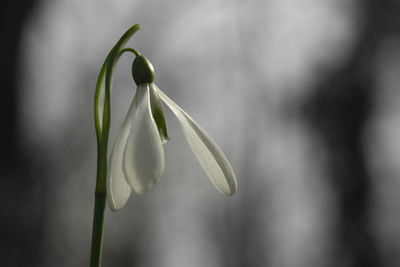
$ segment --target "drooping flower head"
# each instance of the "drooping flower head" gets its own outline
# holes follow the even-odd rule
[[[107,197],[110,208],[115,211],[122,208],[126,203],[133,189],[136,193],[146,193],[153,189],[159,181],[164,170],[165,163],[163,145],[168,139],[167,126],[163,109],[162,102],[166,104],[179,121],[188,142],[206,173],[219,191],[228,195],[234,194],[237,189],[236,178],[231,166],[222,152],[216,144],[192,118],[158,88],[154,83],[154,68],[148,59],[132,48],[125,48],[126,42],[141,28],[139,24],[135,24],[126,31],[108,54],[101,68],[97,81],[94,102],[94,116],[97,141],[97,169],[90,266],[100,267],[101,263],[104,217],[105,206]],[[132,73],[137,89],[125,119],[116,139],[108,162],[108,148],[111,120],[111,87],[114,69],[119,59],[126,52],[131,52],[136,56],[132,65]]]
[[[184,132],[185,137],[204,170],[217,189],[227,195],[233,195],[237,190],[236,177],[230,164],[221,150],[214,141],[194,120],[154,84],[154,68],[148,59],[137,52],[132,65],[132,74],[137,88],[128,112],[115,141],[111,154],[108,166],[107,185],[107,196],[109,204],[112,210],[117,210],[123,207],[129,198],[132,189],[138,193],[145,193],[151,191],[159,182],[164,170],[165,163],[163,145],[168,139],[168,132],[162,102],[169,108],[178,120]]]

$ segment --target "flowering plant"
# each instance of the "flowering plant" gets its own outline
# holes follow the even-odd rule
[[[110,208],[115,211],[123,207],[126,203],[133,189],[136,193],[145,193],[151,191],[159,181],[163,172],[165,164],[164,153],[162,146],[169,138],[162,103],[166,104],[178,120],[183,130],[188,143],[208,176],[219,191],[227,195],[233,195],[237,190],[237,184],[235,175],[231,166],[221,150],[209,135],[184,111],[154,84],[154,68],[148,59],[133,48],[125,48],[126,43],[135,32],[140,29],[140,25],[133,25],[121,38],[109,53],[101,69],[96,87],[95,102],[95,121],[98,151],[97,178],[96,184],[91,257],[91,266],[100,266],[105,205],[107,197]],[[130,52],[134,54],[135,58],[132,65],[132,75],[137,86],[137,90],[123,124],[114,143],[109,162],[107,162],[111,112],[111,85],[114,68],[120,57],[124,52]]]

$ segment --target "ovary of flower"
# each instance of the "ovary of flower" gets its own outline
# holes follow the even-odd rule
[[[209,135],[184,111],[153,83],[139,84],[137,90],[121,129],[116,139],[111,155],[109,163],[107,181],[107,195],[109,204],[112,210],[120,210],[128,200],[132,189],[138,193],[146,193],[153,189],[159,182],[165,166],[164,152],[162,146],[163,142],[152,113],[151,99],[158,97],[165,103],[177,118],[184,132],[186,139],[207,175],[219,191],[227,195],[233,195],[237,190],[236,177],[230,164],[221,150]]]

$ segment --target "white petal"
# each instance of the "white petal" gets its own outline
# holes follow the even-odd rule
[[[149,89],[148,85],[139,85],[136,93],[137,97],[136,102],[137,107],[131,122],[131,130],[127,139],[123,160],[123,166],[128,183],[132,186],[133,190],[138,193],[142,193],[149,192],[159,182],[165,166],[164,154],[160,137],[157,126],[153,118],[151,111]]]
[[[135,113],[136,109],[136,95],[135,95],[120,131],[117,136],[114,145],[110,158],[109,163],[107,181],[107,195],[108,201],[110,208],[114,211],[121,209],[126,203],[129,197],[131,192],[131,186],[127,183],[125,174],[123,170],[123,157],[129,133],[130,133],[132,123],[132,119]]]
[[[182,127],[187,140],[203,168],[213,183],[220,192],[229,195],[233,195],[237,190],[237,184],[235,175],[230,164],[221,150],[214,141],[192,118],[158,88],[157,89],[160,97],[176,116]]]

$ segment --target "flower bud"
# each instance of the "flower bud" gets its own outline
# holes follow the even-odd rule
[[[137,85],[144,84],[148,84],[153,83],[154,79],[154,70],[153,66],[149,60],[144,56],[142,55],[137,55],[132,64],[132,72],[133,78],[134,80]]]

